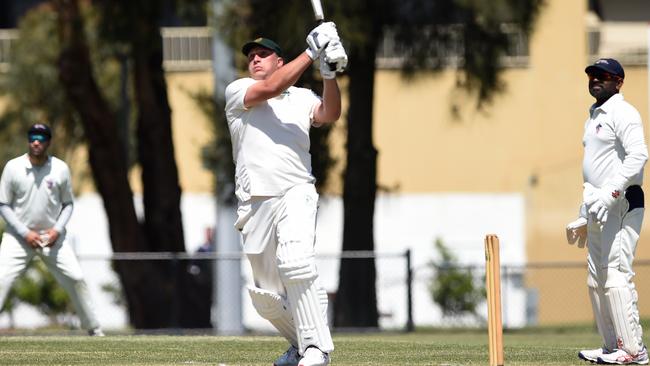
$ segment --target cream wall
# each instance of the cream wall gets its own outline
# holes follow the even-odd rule
[[[506,84],[506,91],[498,95],[481,111],[475,110],[475,99],[454,87],[455,72],[450,70],[437,74],[422,74],[411,80],[403,80],[397,71],[378,71],[377,78],[375,108],[375,144],[379,150],[378,167],[378,184],[396,188],[402,193],[443,192],[525,192],[528,198],[529,260],[536,261],[579,260],[584,255],[564,245],[549,251],[549,243],[564,242],[563,226],[576,215],[581,195],[582,132],[588,108],[593,101],[587,90],[587,80],[583,70],[588,63],[586,53],[586,2],[553,0],[546,4],[531,40],[530,60],[528,68],[507,69],[502,77]],[[647,122],[647,78],[644,68],[628,67],[623,92],[627,99],[636,106]],[[458,106],[460,118],[455,118],[451,110],[453,105]],[[650,251],[641,248],[641,257],[650,258]]]
[[[208,72],[193,72],[191,73],[172,73],[167,75],[168,91],[172,115],[175,151],[178,167],[181,187],[183,191],[195,193],[204,192],[212,192],[213,179],[210,171],[205,168],[201,160],[201,149],[212,140],[210,122],[204,113],[198,109],[196,102],[187,94],[202,91],[212,94],[213,87],[212,74]]]
[[[437,74],[422,74],[411,80],[403,80],[398,72],[384,70],[377,73],[375,108],[375,144],[379,151],[378,164],[378,185],[397,188],[397,193],[492,192],[520,192],[526,196],[526,255],[529,262],[585,262],[586,252],[566,244],[564,226],[576,216],[581,197],[582,174],[581,169],[583,124],[593,99],[588,92],[584,69],[587,64],[587,1],[550,0],[546,4],[530,41],[529,67],[505,70],[503,77],[507,88],[480,112],[475,109],[475,99],[455,87],[455,72],[450,70]],[[527,286],[538,291],[540,297],[538,318],[540,323],[591,321],[591,312],[586,291],[584,270],[578,269],[569,278],[562,276],[562,271],[531,271],[526,278]],[[627,67],[623,95],[641,112],[647,131],[648,111],[648,88],[645,67]],[[637,252],[637,260],[650,259],[650,229],[645,225]],[[565,303],[556,300],[571,297],[571,308],[583,310],[569,312],[564,309]],[[650,303],[641,301],[642,316],[650,315]],[[458,119],[451,113],[454,105],[458,110]]]

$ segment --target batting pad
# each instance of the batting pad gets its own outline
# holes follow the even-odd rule
[[[323,297],[323,289],[319,290],[316,281],[317,275],[313,253],[305,255],[298,250],[288,250],[288,245],[280,245],[278,249],[279,272],[287,291],[287,297],[296,326],[299,353],[303,355],[308,346],[315,346],[325,353],[331,352],[334,348],[330,332],[321,302]]]
[[[285,300],[281,295],[255,287],[249,285],[248,290],[255,308],[259,315],[270,322],[280,333],[284,337],[288,340],[290,344],[297,348],[298,344],[294,322]]]
[[[321,305],[321,308],[323,316],[325,323],[325,325],[328,325],[328,295],[326,291],[323,287],[319,287],[318,289],[319,301]]]
[[[623,349],[631,355],[637,355],[641,350],[643,346],[641,325],[639,323],[639,317],[637,305],[637,296],[636,291],[626,287],[613,287],[605,289],[605,296],[609,305],[610,313],[617,337],[618,347],[616,348]]]
[[[604,346],[608,351],[612,351],[617,348],[617,340],[610,314],[603,290],[598,288],[589,287],[589,294],[598,331],[602,338],[603,338]]]

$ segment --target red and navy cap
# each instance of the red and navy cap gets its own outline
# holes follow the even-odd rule
[[[586,68],[585,71],[588,74],[592,73],[597,70],[605,71],[610,74],[618,76],[624,80],[625,75],[624,70],[621,64],[617,60],[610,58],[601,58],[596,61],[591,65]]]

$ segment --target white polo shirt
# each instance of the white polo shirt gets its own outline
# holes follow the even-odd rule
[[[12,208],[18,220],[34,231],[49,229],[54,226],[61,212],[63,203],[73,203],[73,196],[69,169],[66,163],[54,157],[49,157],[46,163],[41,166],[32,165],[26,153],[9,161],[5,166],[0,179],[0,203],[6,204]]]
[[[248,109],[243,106],[247,88],[258,81],[251,78],[243,78],[230,83],[226,89],[226,105],[225,110],[231,135],[233,150],[233,156],[236,166],[236,195],[241,202],[249,200],[253,196],[279,196],[295,185],[305,183],[312,183],[316,180],[311,173],[311,162],[309,133],[314,109],[321,101],[310,89],[291,87],[279,96]]]
[[[625,189],[631,185],[641,185],[643,178],[643,169],[648,156],[648,152],[644,137],[643,127],[640,115],[634,107],[623,99],[623,95],[619,93],[614,95],[599,107],[591,106],[590,115],[585,124],[585,130],[583,138],[584,151],[583,168],[584,181],[590,183],[596,187],[601,187],[607,183]]]

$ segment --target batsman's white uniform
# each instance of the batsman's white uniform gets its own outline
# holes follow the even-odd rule
[[[61,223],[59,219],[64,205],[72,205],[73,199],[69,169],[66,163],[54,157],[49,157],[46,163],[41,166],[32,165],[27,154],[8,161],[4,169],[0,181],[0,205],[5,205],[12,210],[17,220],[18,228],[7,224],[7,229],[3,235],[0,247],[0,305],[4,302],[14,280],[25,271],[28,264],[34,256],[40,257],[57,280],[68,293],[77,311],[83,328],[90,330],[99,328],[99,326],[80,266],[73,251],[66,238],[65,226],[68,216]],[[38,232],[55,227],[60,234],[56,243],[50,247],[35,249],[25,242],[24,237],[29,230]]]
[[[291,87],[280,95],[249,109],[244,106],[246,91],[256,81],[248,77],[233,81],[226,89],[226,112],[233,145],[233,155],[236,165],[236,195],[239,199],[237,229],[241,231],[244,251],[251,262],[255,285],[249,291],[254,305],[260,315],[271,322],[287,340],[303,354],[308,346],[315,346],[327,353],[334,349],[326,317],[327,296],[323,288],[318,285],[314,254],[315,229],[318,195],[314,187],[314,178],[311,172],[311,163],[309,133],[314,109],[321,100],[308,89]]]
[[[643,348],[642,335],[637,304],[637,292],[633,281],[634,273],[632,266],[644,214],[644,199],[641,187],[644,167],[648,154],[640,115],[634,107],[625,101],[622,94],[615,94],[599,107],[591,106],[589,119],[585,122],[583,173],[584,181],[598,188],[608,185],[625,188],[625,199],[619,199],[609,211],[606,222],[602,225],[596,221],[592,215],[588,215],[587,237],[588,245],[588,286],[597,326],[607,349],[622,349],[634,356]]]

